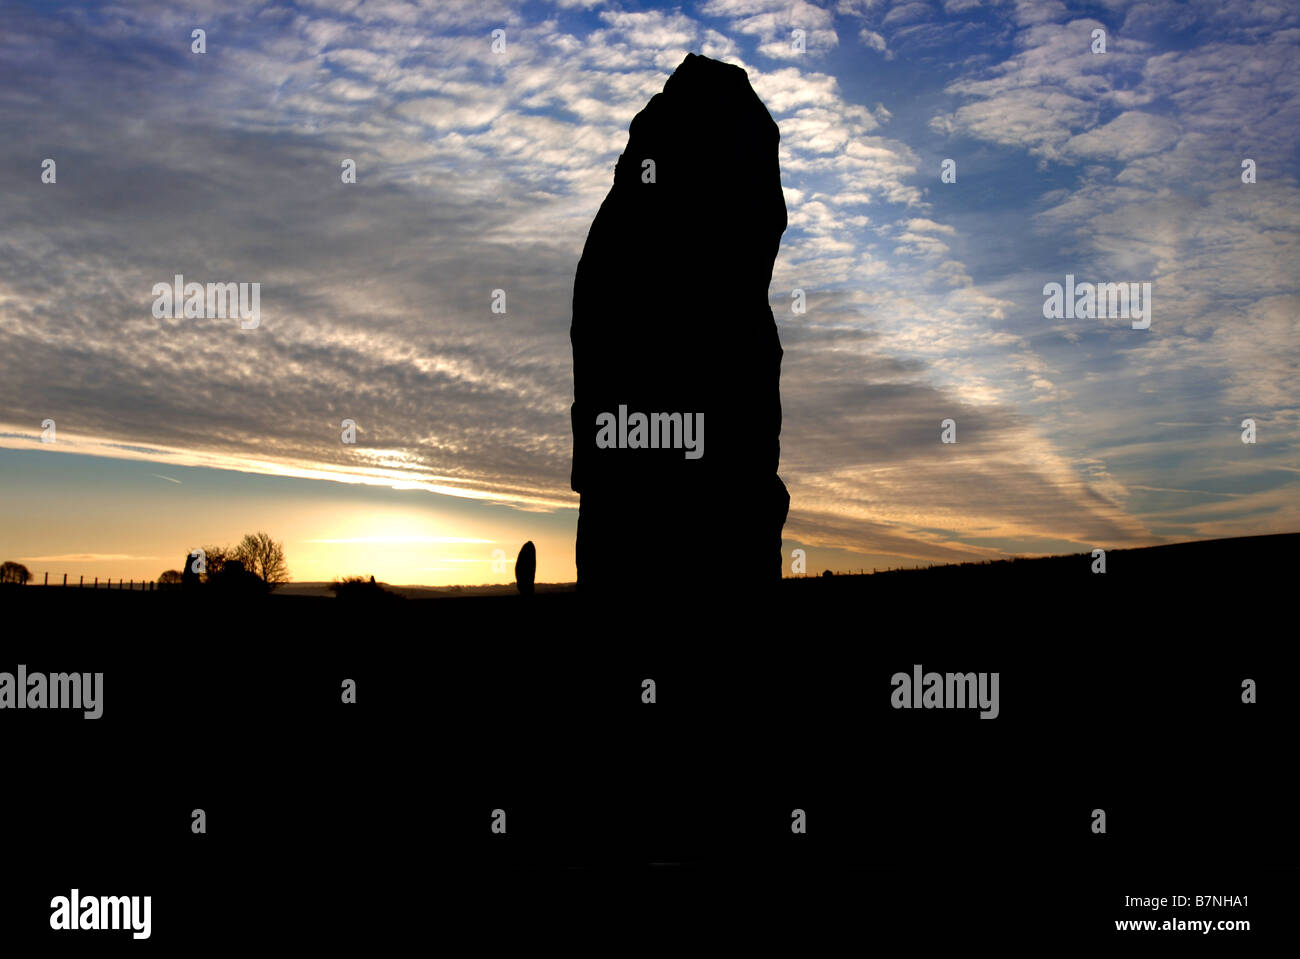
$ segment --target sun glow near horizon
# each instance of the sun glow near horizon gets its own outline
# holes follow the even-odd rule
[[[7,516],[0,544],[1,559],[24,563],[37,583],[80,582],[155,581],[164,570],[179,569],[186,552],[204,546],[233,546],[247,533],[263,530],[283,544],[292,582],[325,582],[360,574],[396,585],[450,586],[513,582],[513,565],[522,543],[532,539],[537,548],[539,582],[573,582],[576,578],[573,556],[576,510],[519,509],[509,504],[434,493],[426,489],[249,472],[118,457],[89,459],[86,454],[0,448],[0,474],[11,501],[22,505]]]
[[[508,582],[513,578],[513,562],[522,540],[517,544],[475,534],[458,521],[450,524],[442,518],[399,508],[380,517],[351,514],[339,518],[320,536],[299,540],[294,546],[305,574],[294,578],[303,581],[327,581],[347,575],[374,575],[377,580],[398,585],[476,585],[481,583]]]

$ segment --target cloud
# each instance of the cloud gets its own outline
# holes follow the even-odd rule
[[[1180,135],[1180,127],[1172,119],[1140,111],[1126,111],[1108,123],[1071,137],[1064,146],[1064,154],[1080,157],[1110,159],[1126,161],[1166,151],[1176,144]]]
[[[7,343],[0,386],[9,444],[30,448],[44,416],[59,421],[59,450],[419,488],[534,510],[569,507],[572,273],[634,117],[692,48],[742,66],[781,129],[780,160],[789,216],[770,291],[785,350],[783,464],[794,498],[790,530],[806,542],[937,560],[996,549],[989,538],[1116,543],[1279,522],[1295,465],[1296,275],[1300,190],[1290,169],[1300,122],[1296,14],[1271,5],[1110,7],[1119,29],[1054,4],[710,1],[693,8],[634,11],[582,0],[532,8],[491,0],[424,4],[316,2],[259,11],[218,1],[208,7],[209,54],[188,53],[189,14],[156,0],[116,8],[11,9],[0,45],[0,90],[17,91],[40,69],[43,97],[0,96],[0,160],[32,181],[0,195],[0,328]],[[1043,321],[1041,286],[1069,271],[1086,278],[1153,281],[1157,317],[1144,340],[1120,327]],[[263,323],[253,332],[223,320],[154,320],[150,287],[178,273],[196,281],[260,281]],[[1220,475],[1252,493],[1194,505],[1181,492]],[[1265,438],[1247,464],[1232,445],[1241,417],[1256,415]],[[934,174],[939,156],[959,158],[962,180],[940,187]],[[58,185],[40,185],[31,158],[57,157]],[[957,449],[937,443],[940,419],[959,420]],[[1108,26],[1108,53],[1090,53],[1091,29]],[[873,53],[836,51],[840,28]],[[1240,183],[1241,158],[1259,162],[1260,182]],[[792,29],[807,30],[808,55],[794,59]],[[806,290],[808,315],[790,314],[793,288]],[[492,53],[490,31],[507,29],[507,52]],[[358,422],[357,443],[340,441],[342,419]],[[356,161],[357,183],[340,182],[342,160]],[[494,289],[505,290],[507,313],[491,312]],[[1161,34],[1171,24],[1186,33],[1177,45]],[[1184,433],[1156,422],[1200,422]]]
[[[892,59],[893,53],[888,50],[887,43],[884,37],[879,33],[870,30],[866,28],[862,28],[859,32],[858,36],[862,44],[868,48],[885,54],[888,59]]]
[[[158,560],[156,556],[139,556],[128,554],[106,553],[65,553],[50,555],[20,557],[20,559],[29,562],[39,562],[60,563],[118,561],[149,560]]]
[[[933,10],[928,4],[920,2],[907,2],[894,5],[882,22],[887,26],[910,23],[928,18],[933,14]]]
[[[460,537],[430,536],[367,536],[361,537],[323,539],[310,539],[303,541],[312,544],[376,544],[393,545],[454,544],[492,544],[495,540]]]
[[[707,0],[698,10],[704,16],[727,20],[730,32],[754,36],[759,40],[758,53],[770,59],[799,60],[806,56],[817,57],[838,45],[838,36],[833,27],[833,18],[828,10],[804,0]],[[795,29],[804,31],[804,52],[793,50],[792,40]]]

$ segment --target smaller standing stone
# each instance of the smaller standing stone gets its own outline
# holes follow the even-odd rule
[[[529,596],[534,594],[534,584],[536,569],[536,550],[533,542],[529,541],[524,544],[519,553],[515,566],[516,585],[521,595]]]

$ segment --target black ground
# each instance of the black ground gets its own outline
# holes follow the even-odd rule
[[[1295,823],[1296,728],[1295,556],[1300,534],[1108,553],[1106,575],[1091,574],[1089,556],[850,577],[786,580],[763,601],[679,606],[670,580],[635,602],[597,609],[576,593],[372,603],[271,595],[243,601],[199,595],[28,587],[0,589],[7,613],[0,671],[103,671],[104,717],[49,710],[0,710],[5,834],[0,926],[7,943],[48,936],[49,899],[60,894],[153,895],[153,949],[295,941],[331,950],[349,941],[386,955],[397,942],[432,946],[466,923],[484,948],[502,936],[578,934],[611,906],[628,909],[631,932],[699,910],[730,909],[752,930],[780,920],[814,943],[842,923],[854,948],[887,939],[1159,945],[1213,941],[1227,951],[1293,935],[1300,841]],[[1000,716],[981,721],[976,710],[892,709],[890,676],[918,665],[937,672],[999,672]],[[1251,932],[1115,932],[1115,919],[1251,919]],[[1248,895],[1246,908],[1125,909],[1124,896]],[[192,809],[207,811],[208,834],[191,834]],[[806,810],[807,835],[790,832],[792,809]],[[506,810],[507,834],[490,832],[492,810]],[[1092,809],[1106,810],[1107,834],[1092,834]],[[342,680],[356,680],[357,704],[341,703]],[[1245,678],[1258,683],[1258,703],[1241,702]],[[643,679],[655,680],[657,703],[642,703]]]

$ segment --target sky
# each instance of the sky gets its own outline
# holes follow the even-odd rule
[[[788,218],[769,295],[784,350],[781,475],[792,493],[784,550],[804,549],[808,571],[909,566],[1300,530],[1300,65],[1300,6],[1276,2],[946,2],[710,0],[676,5],[591,0],[515,3],[500,0],[54,3],[0,6],[0,554],[41,574],[151,579],[203,544],[229,544],[258,528],[283,541],[294,580],[361,574],[408,584],[509,582],[519,545],[537,542],[539,581],[572,581],[577,496],[570,490],[572,371],[568,331],[574,270],[633,118],[690,51],[741,65],[781,130],[780,164]],[[185,281],[261,283],[259,325],[244,330],[237,319],[155,316],[154,284]],[[1150,329],[1134,330],[1126,317],[1048,318],[1044,286],[1076,281],[1151,284]],[[681,529],[683,575],[707,576],[727,550]],[[342,442],[342,420],[356,421],[356,443]],[[956,443],[941,443],[943,420],[954,420]]]

